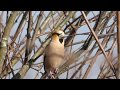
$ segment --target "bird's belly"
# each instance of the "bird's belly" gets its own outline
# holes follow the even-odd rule
[[[54,56],[50,58],[49,58],[48,62],[49,62],[51,68],[58,68],[62,65],[63,61],[63,58],[58,57]]]
[[[49,72],[49,71],[53,71],[54,69],[59,68],[63,63],[64,62],[64,47],[58,47],[58,46],[57,47],[55,45],[50,45],[47,49],[46,51],[46,54],[45,54],[45,63],[44,64],[45,64],[45,69],[46,71]],[[55,47],[56,47],[56,48]]]

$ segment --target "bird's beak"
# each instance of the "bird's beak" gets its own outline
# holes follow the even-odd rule
[[[63,36],[60,37],[63,38],[70,36],[68,35],[65,35]]]
[[[64,35],[64,37],[68,37],[70,35]]]

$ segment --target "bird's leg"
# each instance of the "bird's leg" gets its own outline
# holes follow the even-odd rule
[[[58,73],[58,69],[57,67],[54,71],[54,74],[57,74]]]
[[[48,77],[52,78],[50,79],[55,79],[55,76],[58,72],[58,68],[54,69],[53,73],[51,70],[49,73]]]
[[[54,74],[54,72],[50,71],[48,75],[49,78],[54,79],[55,79]]]

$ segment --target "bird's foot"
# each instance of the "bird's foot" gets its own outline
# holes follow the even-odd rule
[[[53,71],[54,72],[50,71],[48,77],[52,79],[55,79],[55,76],[58,72],[58,68],[57,68]]]
[[[54,74],[57,74],[58,73],[58,69],[57,67],[54,71]]]
[[[50,71],[48,75],[48,78],[53,79],[55,78],[54,73],[55,72]]]

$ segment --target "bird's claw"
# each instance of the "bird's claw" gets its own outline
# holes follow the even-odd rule
[[[54,79],[55,79],[55,76],[58,72],[58,68],[57,68],[52,72],[51,70],[48,76],[49,78]]]
[[[57,67],[54,71],[54,74],[57,74],[58,73],[58,69]]]
[[[49,78],[54,79],[55,79],[55,78],[54,74],[51,70],[48,76]]]

